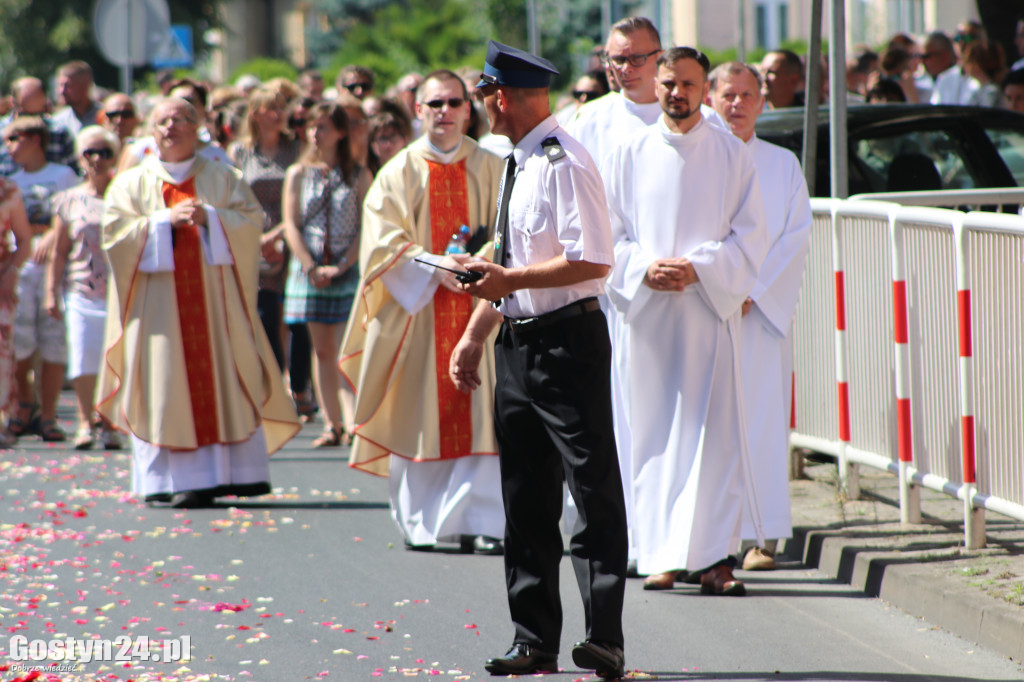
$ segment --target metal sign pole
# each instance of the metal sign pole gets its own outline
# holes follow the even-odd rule
[[[843,199],[848,198],[848,169],[845,46],[845,0],[833,0],[831,8],[830,37],[830,139],[831,161],[831,197]]]
[[[820,76],[821,32],[821,24],[823,0],[813,0],[811,8],[810,44],[807,59],[804,117],[803,153],[801,159],[809,195],[815,196],[815,185],[817,167],[818,125],[818,102],[812,100],[819,90]]]
[[[127,56],[126,63],[122,70],[122,92],[127,95],[131,95],[131,86],[133,71],[133,59],[132,40],[134,31],[132,29],[132,14],[133,0],[125,0],[127,20],[125,25],[126,29],[126,34]]]

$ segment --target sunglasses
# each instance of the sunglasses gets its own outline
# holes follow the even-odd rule
[[[658,49],[646,54],[642,54],[619,56],[603,55],[601,59],[602,63],[606,65],[610,64],[620,69],[624,67],[627,63],[635,68],[643,66],[650,57],[657,54],[662,51]]]
[[[357,89],[367,90],[371,88],[371,84],[368,82],[356,82],[354,83],[347,84],[343,86],[343,87],[351,92],[353,92]]]
[[[106,112],[104,114],[108,120],[121,119],[135,117],[135,112],[130,109],[123,109],[121,110],[117,110]]]
[[[297,128],[305,126],[308,122],[306,118],[300,117],[289,117],[288,123],[291,128]]]
[[[112,149],[104,147],[105,148],[92,148],[86,149],[81,152],[81,155],[86,158],[93,158],[95,157],[104,160],[109,160],[114,157],[114,153]]]
[[[583,102],[589,101],[589,100],[600,96],[602,93],[595,91],[578,90],[574,90],[572,93],[573,98],[578,101]]]
[[[467,101],[462,98],[449,98],[447,99],[437,99],[424,102],[426,106],[434,110],[440,110],[447,104],[450,109],[455,109],[461,107]]]

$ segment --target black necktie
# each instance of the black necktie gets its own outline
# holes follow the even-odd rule
[[[504,267],[508,258],[508,206],[514,182],[516,165],[513,155],[511,153],[506,159],[506,168],[502,182],[497,214],[494,262]]]

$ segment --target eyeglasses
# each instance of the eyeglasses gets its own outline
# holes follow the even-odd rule
[[[135,112],[131,109],[123,109],[106,112],[103,113],[108,120],[130,118],[135,117]]]
[[[597,91],[575,90],[571,93],[574,99],[582,103],[601,96],[603,93]]]
[[[21,134],[17,133],[12,134],[8,135],[4,138],[8,143],[13,144],[18,142],[21,138]]]
[[[353,93],[356,89],[368,90],[373,86],[368,82],[353,82],[355,83],[345,84],[343,87]]]
[[[92,148],[86,149],[81,152],[81,155],[86,158],[93,158],[95,157],[104,160],[109,160],[114,157],[114,153],[112,149],[105,147],[103,148]]]
[[[424,102],[426,106],[434,110],[440,110],[447,104],[450,109],[455,109],[461,107],[467,101],[462,98],[449,98],[447,99],[437,99]]]
[[[655,55],[663,50],[657,49],[647,54],[625,55],[619,55],[613,56],[606,53],[602,55],[601,59],[602,63],[606,66],[610,64],[619,69],[623,68],[627,63],[635,68],[643,66],[650,57]]]

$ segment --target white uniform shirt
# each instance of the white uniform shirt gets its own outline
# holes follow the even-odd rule
[[[614,264],[613,245],[603,183],[592,159],[582,145],[559,127],[554,116],[550,116],[525,136],[512,150],[518,170],[510,199],[506,266],[511,268],[538,264],[563,255],[567,260],[609,265]],[[506,316],[516,318],[532,317],[556,310],[580,299],[600,295],[605,290],[602,277],[563,287],[518,290],[502,300],[498,309]],[[549,160],[541,141],[555,136],[565,154],[563,158]]]

